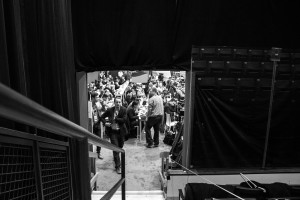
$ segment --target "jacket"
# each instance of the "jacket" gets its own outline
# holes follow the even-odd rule
[[[127,134],[126,122],[127,118],[126,108],[122,106],[121,106],[118,114],[115,119],[116,123],[118,123],[118,124],[120,128],[120,134],[124,136]],[[108,117],[109,119],[109,121],[112,125],[113,121],[115,107],[116,106],[112,107],[107,110],[101,115],[100,119],[104,125],[106,121],[105,118]],[[106,127],[108,132],[111,133],[112,133],[112,128],[110,127]]]

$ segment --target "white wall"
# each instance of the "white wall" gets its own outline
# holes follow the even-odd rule
[[[79,108],[80,122],[80,126],[82,126],[84,128],[88,129],[88,110],[87,102],[88,104],[87,85],[87,77],[85,72],[77,72],[76,75],[77,82],[78,98]]]

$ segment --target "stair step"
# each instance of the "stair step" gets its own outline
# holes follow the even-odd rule
[[[165,200],[163,193],[163,191],[159,190],[155,191],[126,191],[126,200]],[[92,194],[92,200],[98,200],[102,198],[107,192],[108,191],[93,191]],[[117,191],[111,199],[112,200],[120,200],[121,198],[121,191]]]

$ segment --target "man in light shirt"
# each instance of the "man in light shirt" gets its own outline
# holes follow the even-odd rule
[[[164,112],[163,101],[161,97],[157,93],[157,89],[153,87],[149,95],[150,98],[148,102],[148,109],[146,125],[145,124],[146,140],[147,144],[146,147],[151,148],[152,148],[154,143],[154,147],[158,147],[159,143],[159,129],[160,125],[162,122]],[[152,139],[151,130],[152,126],[154,129],[154,136]]]

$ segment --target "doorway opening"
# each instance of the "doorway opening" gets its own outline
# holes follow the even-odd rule
[[[139,102],[136,107],[134,119],[130,119],[133,116],[127,115],[128,120],[126,126],[128,131],[125,140],[123,149],[126,151],[126,191],[145,191],[162,190],[161,178],[159,172],[162,167],[162,163],[160,155],[164,152],[169,152],[172,159],[181,162],[185,100],[185,87],[186,71],[96,71],[87,73],[86,80],[87,85],[88,127],[89,131],[110,142],[110,137],[107,133],[105,125],[100,122],[102,116],[109,108],[113,107],[115,98],[120,98],[123,106],[127,111],[134,102]],[[147,148],[145,129],[147,121],[148,103],[154,89],[163,101],[163,117],[162,122],[159,128],[159,145],[155,148]],[[109,150],[102,148],[99,152],[99,148],[93,146],[93,151],[100,153],[99,157],[96,161],[97,165],[96,171],[102,172],[99,178],[97,190],[102,191],[106,191],[114,185],[119,180],[119,176],[114,169],[114,162],[113,153]],[[151,133],[152,137],[154,133],[153,127]],[[175,162],[173,167],[176,167]]]

